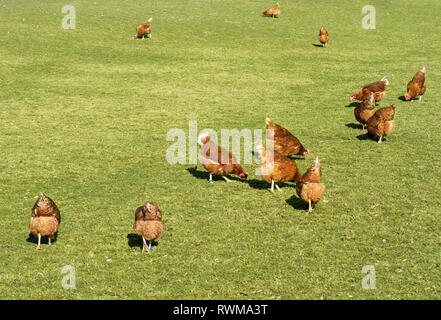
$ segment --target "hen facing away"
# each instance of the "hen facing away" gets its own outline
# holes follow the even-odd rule
[[[318,201],[322,198],[326,190],[325,186],[321,182],[321,178],[322,174],[321,165],[317,156],[315,161],[303,176],[300,181],[296,185],[296,191],[299,197],[304,201],[309,203],[309,212],[312,212],[313,208]]]
[[[326,46],[330,39],[329,34],[325,27],[323,26],[322,26],[319,31],[318,39],[319,41],[323,46],[324,47]]]
[[[386,135],[391,133],[395,128],[394,113],[395,115],[395,107],[393,104],[390,106],[378,109],[374,114],[367,122],[367,126],[368,132],[366,135],[367,138],[370,138],[372,136],[378,136],[379,138],[378,144],[382,142],[382,137]]]
[[[38,238],[38,244],[36,250],[41,250],[41,237],[48,237],[48,243],[51,247],[51,239],[55,237],[55,235],[58,231],[61,220],[60,212],[57,206],[53,200],[42,193],[34,205],[32,209],[32,215],[30,221],[29,228],[31,233]]]
[[[142,236],[143,244],[142,251],[146,251],[148,252],[152,250],[151,243],[152,241],[157,239],[161,236],[164,231],[164,224],[162,221],[162,214],[158,206],[155,202],[147,202],[142,206],[137,208],[135,212],[135,222],[133,228],[137,234]],[[149,243],[147,246],[146,239]]]
[[[356,119],[362,126],[363,131],[369,118],[373,116],[375,112],[375,99],[373,93],[371,93],[370,98],[369,100],[365,100],[361,102],[359,106],[357,106],[354,110],[354,114]]]

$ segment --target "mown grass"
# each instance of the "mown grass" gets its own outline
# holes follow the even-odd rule
[[[441,90],[440,75],[439,1],[371,1],[377,12],[377,29],[361,29],[361,10],[366,1],[282,1],[280,19],[260,18],[259,13],[274,3],[270,1],[195,0],[143,1],[50,1],[0,0],[0,145],[2,153],[0,164],[0,299],[407,299],[439,298],[441,287],[439,148],[441,141],[437,95]],[[311,215],[297,197],[293,185],[285,186],[282,193],[270,194],[255,172],[256,164],[244,166],[250,172],[249,183],[236,181],[228,184],[221,180],[208,185],[206,172],[192,173],[193,165],[170,165],[166,160],[167,132],[174,127],[188,131],[188,121],[197,120],[198,129],[264,129],[266,116],[290,129],[312,151],[308,159],[296,161],[303,172],[319,155],[328,192]],[[350,126],[356,121],[346,95],[386,75],[391,80],[382,106],[396,103],[396,129],[382,144],[356,138],[363,132]],[[30,212],[38,193],[44,192],[57,202],[63,219],[55,246],[35,252],[35,243],[27,241]],[[157,201],[163,211],[166,230],[151,254],[142,253],[132,233],[133,211],[147,200]],[[405,103],[398,98],[404,94],[407,82],[422,65],[428,66],[427,92],[422,102]],[[153,39],[133,41],[135,26],[153,16]],[[76,30],[61,29],[62,7],[67,4],[76,6]],[[76,290],[63,290],[61,268],[67,264],[76,267]],[[362,290],[362,266],[375,266],[377,290]],[[315,47],[318,30],[323,23],[329,30],[332,39],[328,48]]]

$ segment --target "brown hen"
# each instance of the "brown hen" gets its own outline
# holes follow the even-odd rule
[[[318,37],[319,41],[323,46],[324,47],[326,46],[330,39],[329,34],[325,27],[323,25],[320,29]]]
[[[373,83],[368,84],[364,86],[356,93],[349,95],[349,98],[354,101],[357,100],[364,101],[362,100],[367,100],[370,98],[370,94],[373,93],[374,95],[375,101],[377,102],[381,101],[384,97],[386,88],[389,83],[388,79],[384,76],[381,80]]]
[[[363,131],[369,118],[373,116],[375,112],[375,100],[374,95],[372,92],[369,100],[363,100],[360,105],[355,108],[354,110],[354,114],[356,119],[362,126]]]
[[[281,126],[274,123],[268,118],[266,118],[267,130],[272,130],[273,134],[267,133],[267,138],[273,142],[274,150],[285,156],[298,155],[306,157],[310,151],[305,149],[299,140],[286,129]]]
[[[309,203],[309,212],[312,212],[313,208],[318,201],[322,198],[326,190],[326,189],[323,183],[321,183],[321,174],[322,176],[321,165],[317,156],[315,161],[303,176],[300,181],[296,185],[296,191],[299,197],[304,201]]]
[[[134,39],[148,37],[146,38],[151,38],[151,26],[152,18],[150,18],[144,23],[140,25],[136,28],[136,32],[134,36]]]
[[[278,2],[277,4],[263,12],[261,14],[265,16],[278,17],[278,16],[280,12],[280,6]]]
[[[34,205],[32,209],[32,215],[30,221],[29,228],[31,233],[38,238],[38,244],[36,250],[41,250],[41,237],[48,237],[48,243],[51,247],[51,238],[54,238],[56,233],[58,232],[59,226],[61,222],[61,218],[59,210],[54,201],[42,193]]]
[[[212,141],[209,135],[205,134],[199,137],[198,142],[200,146],[199,158],[201,163],[204,167],[209,173],[209,182],[212,183],[213,182],[212,175],[219,175],[228,182],[232,182],[224,175],[230,174],[234,174],[238,176],[242,179],[247,179],[248,175],[232,153],[222,148]]]
[[[290,181],[295,183],[301,179],[301,174],[296,165],[295,161],[281,154],[276,151],[267,150],[262,146],[257,146],[256,151],[261,163],[261,174],[263,179],[272,184],[270,191],[274,193],[274,184],[277,188],[280,192],[281,191],[277,183]]]
[[[426,71],[426,67],[424,67],[418,72],[417,72],[407,86],[407,93],[404,95],[406,100],[410,100],[418,96],[420,101],[422,100],[422,97],[426,90],[425,81]]]
[[[368,132],[366,135],[367,138],[370,138],[372,136],[378,136],[379,138],[378,143],[381,143],[382,137],[386,135],[391,133],[395,128],[394,113],[395,115],[395,107],[393,104],[390,106],[378,109],[374,114],[367,122],[367,126]]]
[[[137,234],[142,236],[143,244],[142,251],[146,251],[148,252],[152,250],[151,243],[154,240],[158,239],[162,234],[164,230],[164,224],[162,221],[162,214],[158,206],[155,202],[147,202],[142,206],[137,208],[135,212],[135,222],[133,228]],[[147,246],[146,239],[149,243]]]

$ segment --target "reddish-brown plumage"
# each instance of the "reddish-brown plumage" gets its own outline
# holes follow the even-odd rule
[[[355,101],[356,100],[360,100],[360,101],[369,99],[370,98],[370,94],[373,93],[376,102],[381,101],[385,96],[385,91],[387,86],[389,82],[385,77],[381,80],[373,83],[368,84],[364,86],[356,93],[352,94],[349,96],[351,100]]]
[[[410,100],[418,96],[422,97],[426,90],[425,80],[426,72],[426,68],[424,67],[419,71],[417,72],[407,86],[407,93],[405,94],[405,98],[406,100]]]
[[[151,26],[152,18],[151,18],[144,23],[140,25],[136,28],[136,32],[134,36],[135,39],[140,38],[146,36],[146,37],[150,37],[151,35]]]
[[[281,126],[276,124],[268,118],[266,120],[267,130],[273,130],[273,137],[268,131],[267,136],[269,140],[273,142],[274,150],[285,156],[298,155],[307,157],[309,151],[305,149],[299,140],[286,129]]]
[[[376,136],[380,137],[378,142],[380,143],[382,137],[386,135],[391,133],[395,128],[394,113],[395,115],[395,107],[393,104],[390,106],[378,109],[374,114],[367,122],[367,126],[368,132],[367,137]]]
[[[277,2],[277,4],[271,8],[268,9],[261,13],[261,14],[265,16],[278,17],[278,16],[280,12],[280,6]]]
[[[329,34],[325,27],[323,26],[322,26],[319,31],[319,33],[318,38],[320,43],[324,46],[328,43],[330,39]]]
[[[155,202],[147,202],[142,206],[137,208],[135,212],[135,222],[133,228],[137,234],[142,236],[143,240],[143,251],[147,251],[151,250],[151,241],[158,239],[164,231],[164,224],[162,221],[162,214],[158,206]],[[148,247],[145,240],[149,241]]]
[[[322,173],[321,169],[321,165],[317,157],[315,161],[303,176],[301,180],[296,184],[296,191],[299,197],[304,201],[309,203],[309,212],[311,212],[316,203],[322,198],[326,190],[325,186],[321,182],[321,177]]]
[[[48,237],[50,243],[50,239],[55,237],[55,235],[58,231],[61,220],[60,212],[54,201],[48,197],[43,194],[41,194],[34,205],[32,209],[32,215],[30,221],[29,227],[30,231],[34,236],[38,237],[38,241],[37,250],[41,249],[40,243],[41,237]]]
[[[212,175],[217,175],[224,176],[228,174],[234,174],[238,176],[242,179],[246,179],[248,177],[248,173],[244,171],[243,167],[240,164],[234,155],[229,151],[222,148],[213,142],[208,135],[200,137],[199,141],[200,147],[200,160],[205,169]]]
[[[356,120],[364,127],[361,129],[364,129],[367,122],[369,118],[373,116],[375,112],[375,99],[373,94],[371,93],[370,99],[368,100],[364,100],[354,109],[354,113]]]
[[[263,146],[259,146],[261,147],[256,148],[261,164],[261,174],[263,179],[271,184],[271,191],[273,191],[273,185],[282,182],[289,182],[287,181],[295,182],[301,180],[301,174],[296,165],[295,161],[275,151],[266,150]]]

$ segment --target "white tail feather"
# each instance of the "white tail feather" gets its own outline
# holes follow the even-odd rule
[[[201,147],[204,143],[201,141],[208,139],[206,138],[210,138],[209,134],[207,133],[203,133],[205,134],[201,134],[198,138],[198,143]]]

